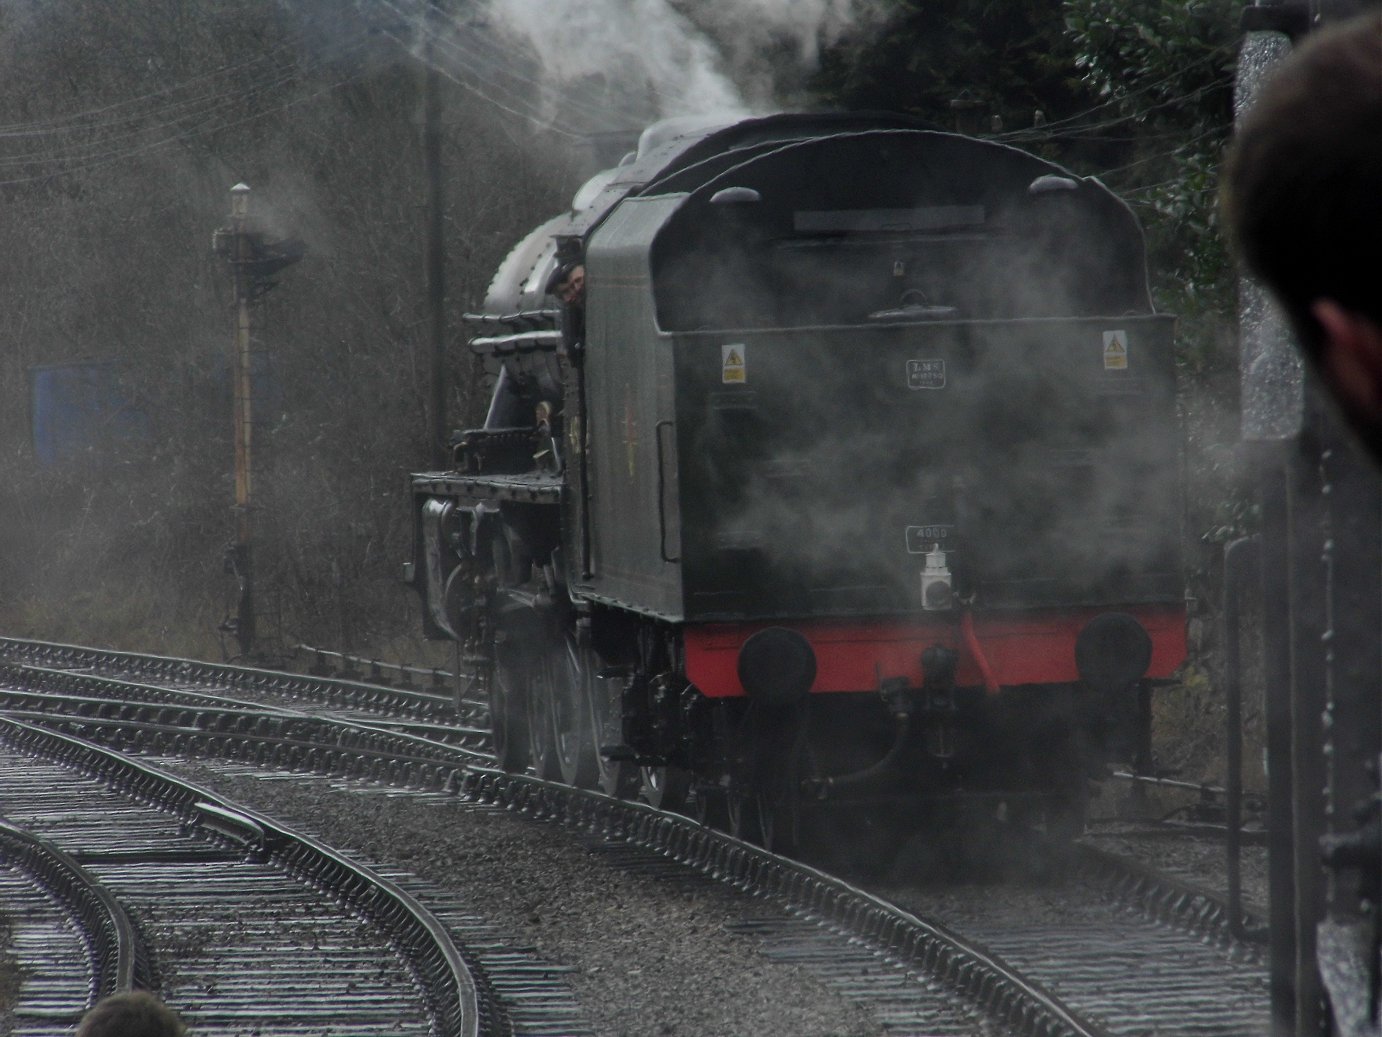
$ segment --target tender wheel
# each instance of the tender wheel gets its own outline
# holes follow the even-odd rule
[[[1063,789],[1052,796],[1048,802],[1046,812],[1046,830],[1048,835],[1059,842],[1071,842],[1083,835],[1086,829],[1089,797],[1087,777],[1082,773],[1072,777]]]
[[[740,748],[731,760],[725,796],[730,834],[778,853],[795,853],[798,847],[800,826],[799,776],[803,763],[805,714],[779,711],[750,717],[737,733]]]
[[[553,720],[554,672],[556,662],[555,653],[537,648],[528,670],[530,676],[526,688],[526,712],[529,736],[529,751],[532,767],[539,778],[556,781],[561,779],[561,768],[558,756],[556,733]]]
[[[578,787],[587,788],[594,786],[598,775],[597,754],[593,732],[589,668],[574,633],[569,631],[553,648],[551,655],[550,721],[558,768],[562,782]]]
[[[688,794],[686,814],[702,825],[726,831],[730,828],[726,808],[726,800],[723,790],[718,786],[702,782],[693,782]]]
[[[639,770],[630,760],[608,760],[600,754],[601,747],[618,745],[623,741],[620,719],[620,696],[614,682],[592,679],[588,683],[588,703],[591,717],[592,747],[598,787],[608,795],[620,798],[632,798],[639,791]],[[595,658],[593,653],[586,649],[584,653],[587,675],[593,674]]]
[[[641,777],[641,797],[654,808],[672,811],[680,811],[685,807],[691,783],[691,775],[688,771],[674,767],[641,767],[640,771]]]
[[[1047,799],[1045,813],[1047,835],[1058,842],[1069,842],[1080,837],[1085,832],[1089,803],[1089,780],[1082,737],[1076,732],[1072,732],[1067,739],[1064,751],[1056,758],[1057,771],[1052,792]]]
[[[734,837],[756,845],[763,845],[763,831],[761,825],[759,811],[759,798],[747,784],[731,780],[725,792],[725,808],[728,832]]]
[[[754,794],[753,798],[758,828],[758,844],[775,853],[789,855],[797,853],[801,842],[799,801],[792,795],[773,795],[763,789]]]

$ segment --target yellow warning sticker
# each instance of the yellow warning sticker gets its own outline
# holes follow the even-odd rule
[[[1128,344],[1126,332],[1123,330],[1103,331],[1103,364],[1105,370],[1126,370],[1128,366]]]
[[[723,344],[721,348],[722,358],[722,384],[741,384],[746,382],[746,347],[742,342],[733,344]]]

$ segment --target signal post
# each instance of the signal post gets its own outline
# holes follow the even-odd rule
[[[235,318],[231,361],[236,534],[227,554],[227,571],[238,578],[239,590],[235,616],[223,625],[235,634],[241,655],[249,655],[254,647],[256,632],[252,544],[253,353],[253,304],[275,283],[270,279],[275,272],[302,259],[306,247],[295,239],[271,243],[252,224],[249,209],[251,188],[242,181],[231,188],[230,224],[213,232],[213,250],[228,261],[233,276]]]

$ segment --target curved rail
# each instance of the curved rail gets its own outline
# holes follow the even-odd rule
[[[0,674],[8,668],[27,690],[5,690],[10,715],[38,722],[49,728],[69,727],[75,732],[95,720],[114,731],[124,730],[131,739],[150,740],[155,751],[196,751],[231,746],[252,737],[261,756],[268,753],[277,763],[354,773],[382,766],[384,778],[410,781],[422,787],[445,788],[457,781],[459,769],[488,757],[465,748],[355,720],[348,724],[293,710],[272,710],[211,694],[159,688],[108,677],[10,663],[0,665]],[[56,716],[45,708],[51,695],[86,698],[71,716]]]
[[[250,845],[278,860],[286,870],[315,884],[339,891],[347,900],[393,934],[420,977],[437,1020],[438,1032],[453,1037],[477,1037],[481,1032],[492,1033],[503,1026],[488,998],[482,1000],[472,972],[442,923],[396,883],[352,861],[323,844],[253,812],[236,807],[214,793],[88,741],[0,715],[0,736],[21,749],[55,760],[101,778],[134,797],[158,803],[210,837]]]
[[[528,776],[475,768],[462,780],[462,795],[609,835],[651,849],[730,884],[770,895],[804,912],[844,928],[902,961],[921,969],[1024,1034],[1033,1037],[1107,1037],[1107,1031],[1078,1016],[1051,993],[1019,975],[985,950],[861,889],[804,864],[780,856],[679,815]]]
[[[111,669],[162,680],[208,684],[293,696],[312,697],[364,709],[403,712],[427,718],[452,707],[453,697],[445,692],[369,683],[347,679],[305,675],[178,658],[88,648],[57,643],[0,637],[0,660],[59,668]]]
[[[70,856],[47,840],[0,820],[0,856],[9,858],[67,906],[88,938],[94,978],[93,1002],[107,995],[151,986],[148,954],[143,940],[116,897]]]
[[[1228,903],[1196,887],[1091,846],[1078,846],[1072,862],[1089,888],[1102,890],[1109,896],[1159,920],[1196,933],[1219,946],[1240,948],[1246,955],[1261,958],[1261,950],[1258,942],[1242,939],[1236,930]],[[1251,924],[1261,924],[1250,914],[1246,920]]]

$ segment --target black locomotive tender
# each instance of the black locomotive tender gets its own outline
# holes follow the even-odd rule
[[[473,343],[497,379],[484,427],[455,434],[455,469],[411,477],[416,549],[407,575],[422,597],[428,635],[458,640],[490,699],[496,763],[551,778],[694,809],[750,839],[788,842],[805,810],[864,800],[914,806],[978,795],[1079,825],[1088,776],[1138,744],[1148,685],[1178,667],[1185,650],[1171,317],[1153,312],[1140,230],[1128,208],[1099,183],[1007,146],[928,129],[899,116],[779,115],[716,126],[676,121],[649,128],[635,153],[582,188],[569,212],[540,226],[512,251],[491,284]],[[554,270],[583,263],[586,297],[560,308],[547,292]]]

